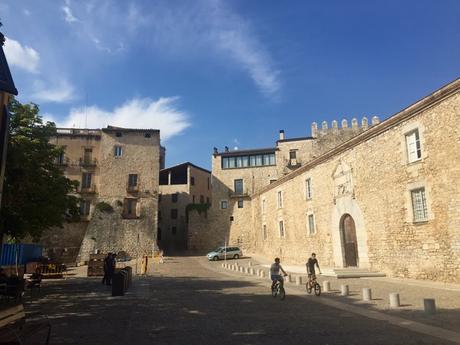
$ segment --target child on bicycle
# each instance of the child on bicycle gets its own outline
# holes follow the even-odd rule
[[[321,271],[319,266],[318,261],[316,258],[316,254],[314,253],[312,253],[306,264],[307,272],[309,280],[316,279],[315,270],[315,265],[316,265],[319,271],[319,274],[321,274]]]
[[[279,258],[275,258],[275,262],[271,265],[270,269],[270,273],[272,282],[272,291],[277,281],[280,281],[281,287],[283,283],[283,278],[280,274],[280,270],[282,272],[284,276],[287,276],[287,274],[284,270],[280,264],[280,260]]]

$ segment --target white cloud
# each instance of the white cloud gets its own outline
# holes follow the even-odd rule
[[[96,106],[73,108],[65,119],[57,122],[58,127],[74,127],[101,128],[110,125],[128,128],[147,128],[160,129],[161,137],[163,141],[181,133],[190,126],[187,113],[179,109],[177,103],[179,97],[165,97],[154,101],[148,98],[135,98],[125,102],[124,104],[110,111],[105,110]],[[52,115],[47,114],[47,120],[54,120]]]
[[[40,57],[39,53],[34,49],[28,46],[22,46],[19,42],[15,40],[10,38],[6,38],[4,51],[9,64],[25,70],[32,73],[38,73],[38,68]]]
[[[76,98],[74,87],[65,79],[61,79],[56,85],[52,85],[46,84],[41,81],[36,81],[34,84],[34,89],[36,90],[31,96],[33,100],[39,102],[43,102],[62,103],[70,101]]]
[[[70,6],[70,0],[65,0],[65,4],[66,5],[62,6],[63,13],[64,11],[65,16],[64,18],[66,22],[71,23],[79,21],[73,14],[71,9]]]
[[[31,11],[27,9],[23,9],[23,12],[25,16],[30,16],[31,15]]]

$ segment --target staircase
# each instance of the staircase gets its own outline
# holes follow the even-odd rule
[[[327,276],[332,276],[338,278],[338,279],[343,278],[353,278],[376,277],[383,277],[387,276],[384,273],[380,272],[371,271],[368,269],[353,267],[349,267],[345,268],[330,268],[322,270],[322,275]]]

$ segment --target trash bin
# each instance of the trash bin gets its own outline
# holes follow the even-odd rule
[[[126,271],[127,275],[128,288],[131,287],[132,281],[132,267],[128,266],[123,269]]]
[[[125,291],[125,287],[126,273],[122,273],[121,271],[113,274],[112,279],[112,296],[123,296]]]

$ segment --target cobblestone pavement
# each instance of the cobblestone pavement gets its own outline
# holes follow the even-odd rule
[[[42,290],[43,297],[27,302],[26,309],[32,318],[37,312],[47,315],[52,324],[52,344],[233,344],[390,344],[453,344],[438,338],[428,336],[395,326],[385,321],[372,319],[322,304],[300,295],[289,294],[284,302],[273,298],[269,295],[269,282],[251,277],[225,273],[218,263],[207,262],[204,258],[188,257],[168,258],[153,276],[136,278],[128,294],[122,297],[111,297],[110,291],[100,283],[100,279],[78,277],[60,281],[47,282]]]
[[[330,281],[332,290],[330,297],[338,296],[342,284],[348,285],[350,290],[350,294],[347,299],[340,298],[341,301],[356,304],[360,304],[371,309],[384,312],[390,315],[395,315],[454,331],[460,331],[460,286],[456,285],[409,280],[382,278],[338,279],[334,277],[318,276],[318,280],[321,284],[324,280]],[[264,268],[268,270],[269,264],[267,260],[260,257],[255,258],[239,260],[241,265],[247,265],[250,260],[255,268]],[[423,298],[434,298],[436,302],[437,313],[434,315],[425,314],[423,308]],[[395,310],[389,307],[389,293],[397,293],[400,295],[401,307]],[[369,302],[362,302],[362,288],[371,288],[373,300]],[[296,272],[292,275],[298,275],[297,272],[305,272],[304,266],[285,266],[288,271]],[[302,276],[306,278],[306,274],[300,274]]]

